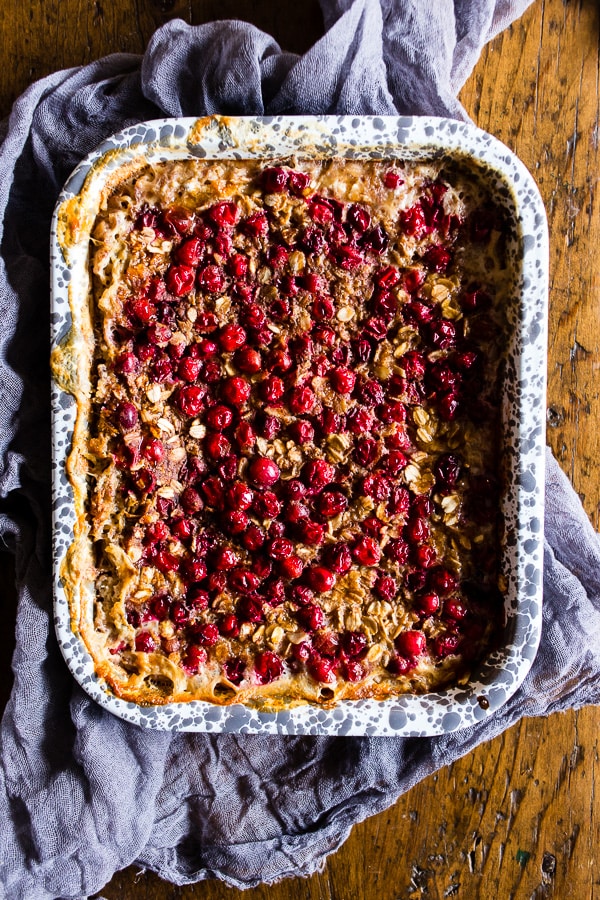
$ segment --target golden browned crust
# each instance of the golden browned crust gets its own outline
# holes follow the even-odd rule
[[[88,284],[72,286],[73,333],[53,357],[53,371],[62,387],[76,396],[78,412],[68,470],[75,494],[75,539],[61,570],[74,624],[94,659],[97,673],[117,696],[145,705],[197,699],[223,704],[243,702],[269,711],[309,702],[330,706],[342,700],[423,692],[468,679],[471,668],[498,637],[502,616],[499,502],[500,367],[505,343],[503,305],[513,279],[505,261],[502,217],[489,201],[483,175],[463,162],[417,164],[331,160],[287,160],[266,176],[258,161],[136,163],[114,173],[98,202],[90,239]],[[76,197],[62,208],[60,234],[67,249],[90,216],[89,204]],[[248,401],[232,399],[223,384],[233,378],[249,385]],[[273,484],[259,484],[253,465],[257,458],[270,461]],[[316,486],[306,464],[323,461],[330,484]],[[239,356],[247,347],[257,353],[254,363]],[[215,408],[230,410],[217,424]]]

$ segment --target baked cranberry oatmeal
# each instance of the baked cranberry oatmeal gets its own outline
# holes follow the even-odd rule
[[[502,630],[504,597],[501,570],[501,379],[507,339],[504,306],[511,285],[502,215],[489,199],[482,171],[462,159],[424,162],[292,159],[270,163],[228,160],[136,163],[111,179],[91,235],[90,266],[93,339],[90,333],[93,395],[85,422],[79,420],[69,470],[85,474],[85,511],[62,574],[68,593],[75,594],[84,575],[95,582],[94,616],[77,623],[99,673],[117,696],[143,704],[199,699],[221,704],[240,702],[272,711],[307,702],[328,706],[341,700],[421,693],[467,681],[474,666],[495,646]]]

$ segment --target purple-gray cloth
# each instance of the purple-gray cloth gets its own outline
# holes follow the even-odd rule
[[[270,36],[240,22],[220,22],[193,28],[175,20],[155,33],[143,58],[116,54],[87,67],[55,74],[33,85],[16,103],[9,121],[0,127],[0,218],[2,233],[0,268],[0,532],[7,548],[16,554],[19,600],[14,689],[0,731],[0,892],[11,900],[81,897],[101,889],[116,871],[134,862],[178,884],[214,877],[242,887],[313,872],[346,839],[353,824],[385,808],[420,779],[506,729],[519,718],[598,702],[600,663],[600,546],[577,498],[552,458],[548,454],[543,639],[533,670],[512,700],[485,723],[446,737],[423,739],[172,735],[132,727],[95,705],[74,683],[63,662],[53,633],[50,560],[48,307],[49,297],[48,237],[51,214],[60,187],[79,159],[109,134],[136,121],[166,115],[313,113],[439,114],[467,118],[455,96],[486,42],[524,10],[529,0],[439,0],[435,5],[412,0],[322,0],[326,33],[303,57],[283,52]]]

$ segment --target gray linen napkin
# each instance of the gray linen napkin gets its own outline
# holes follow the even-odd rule
[[[541,650],[523,687],[499,713],[472,729],[433,739],[395,739],[177,735],[144,731],[115,718],[88,699],[68,675],[53,634],[50,565],[48,306],[48,235],[52,209],[60,187],[79,159],[110,133],[136,121],[166,114],[325,112],[439,114],[467,118],[455,97],[485,42],[523,11],[529,0],[439,0],[434,5],[408,0],[322,0],[327,34],[303,57],[284,53],[270,37],[240,22],[221,22],[193,28],[175,20],[156,32],[144,57],[115,55],[87,67],[58,73],[33,85],[16,103],[9,122],[2,125],[0,156],[0,450],[0,533],[5,546],[16,554],[19,601],[14,689],[0,731],[0,896],[22,900],[80,897],[101,889],[115,871],[135,861],[178,885],[215,876],[241,888],[315,871],[346,838],[353,824],[385,808],[421,778],[504,730],[519,718],[598,702],[600,663],[600,545],[573,491],[549,454],[548,461],[544,626]]]

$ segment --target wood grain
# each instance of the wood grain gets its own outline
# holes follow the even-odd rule
[[[151,873],[139,874],[133,866],[116,875],[101,893],[109,900],[236,900],[391,900],[446,897],[581,900],[600,898],[600,875],[595,866],[596,849],[600,844],[600,815],[594,786],[600,775],[598,737],[600,714],[596,708],[525,721],[418,785],[391,808],[355,828],[346,844],[328,860],[323,873],[241,893],[213,881],[177,889]],[[495,39],[486,49],[460,97],[475,121],[515,150],[536,177],[548,211],[551,237],[551,273],[548,406],[548,440],[597,528],[600,523],[599,383],[600,343],[598,292],[600,285],[600,225],[598,213],[599,134],[598,130],[600,15],[596,0],[538,0],[517,23]],[[304,4],[271,0],[178,0],[42,3],[5,0],[0,28],[0,54],[12,63],[0,69],[0,111],[7,112],[13,99],[34,79],[59,68],[80,64],[117,50],[140,53],[154,29],[169,18],[179,17],[193,24],[228,17],[246,19],[274,36],[285,49],[301,53],[318,38],[322,24],[316,0]],[[2,571],[5,588],[11,572]]]

